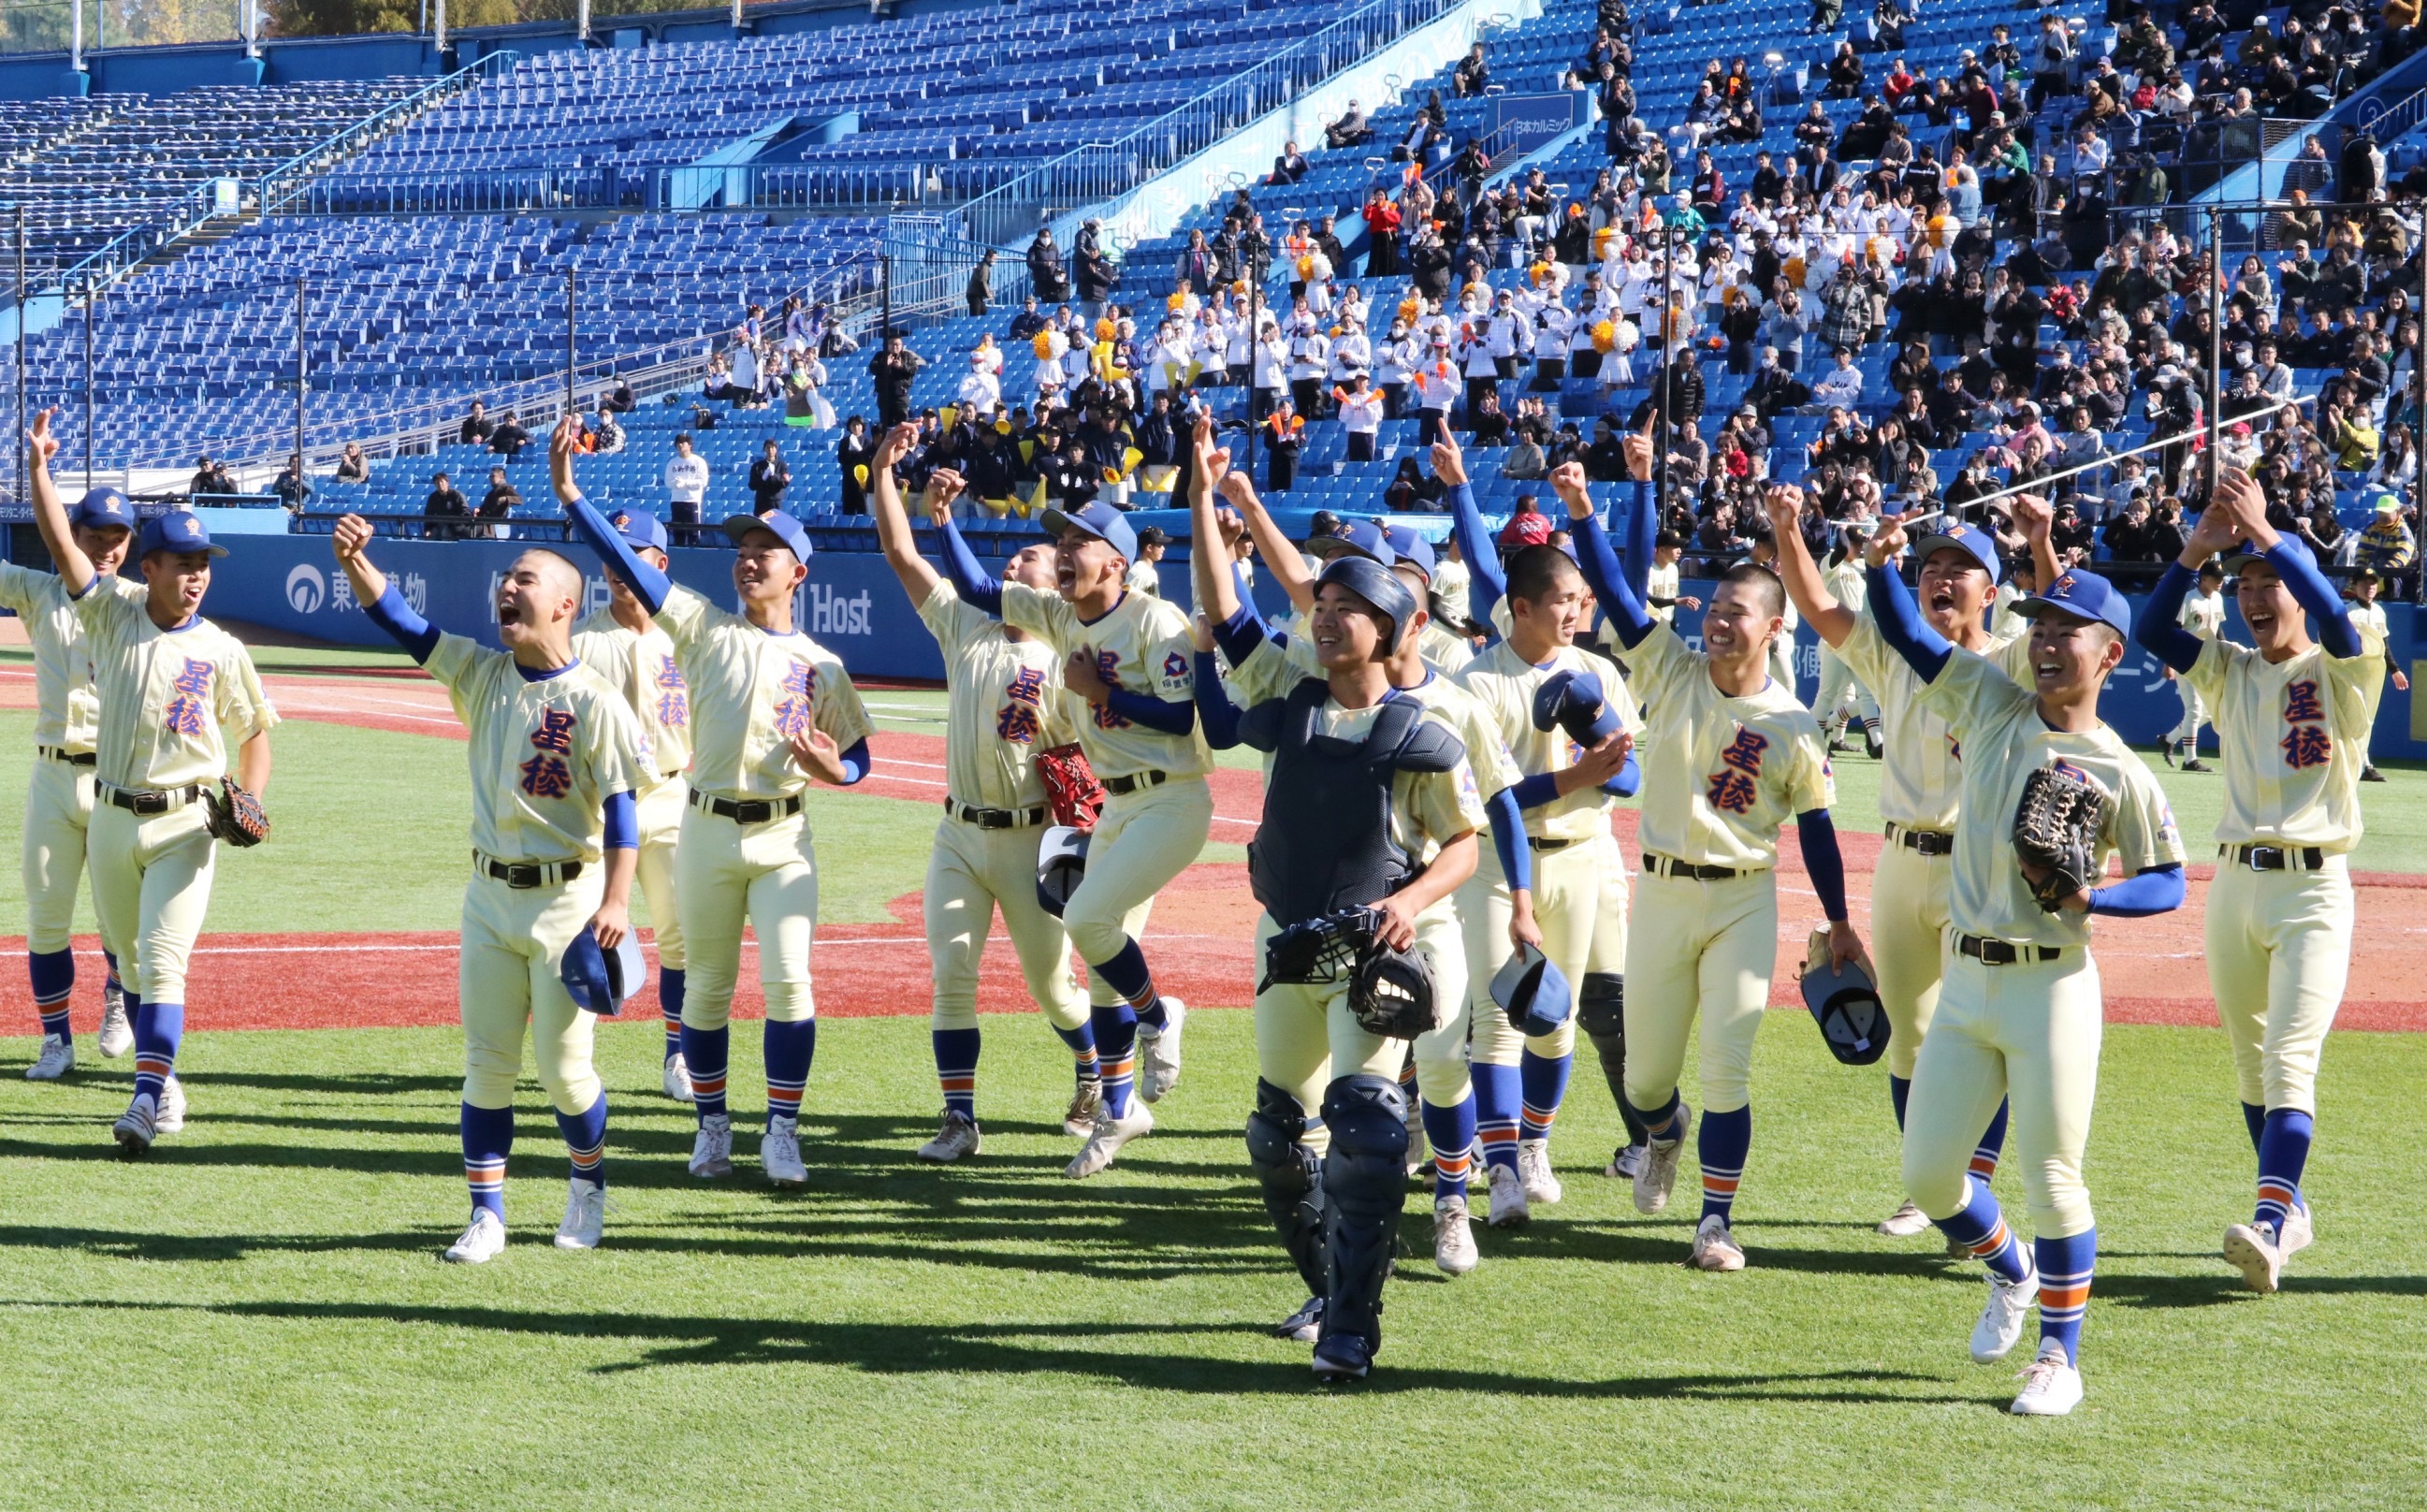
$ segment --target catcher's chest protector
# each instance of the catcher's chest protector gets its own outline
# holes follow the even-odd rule
[[[1254,896],[1279,924],[1286,926],[1348,907],[1372,904],[1408,884],[1418,869],[1392,834],[1392,782],[1397,772],[1448,772],[1465,756],[1461,742],[1440,722],[1425,720],[1421,704],[1401,694],[1389,698],[1361,742],[1316,734],[1328,688],[1310,678],[1284,698],[1260,705],[1245,717],[1246,742],[1276,755],[1260,829],[1250,844],[1250,880]]]

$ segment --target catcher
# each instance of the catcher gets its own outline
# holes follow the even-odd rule
[[[1474,870],[1486,813],[1458,736],[1424,703],[1393,687],[1390,662],[1415,624],[1417,600],[1386,561],[1352,554],[1333,559],[1319,577],[1307,628],[1322,675],[1305,674],[1266,639],[1214,551],[1193,553],[1197,596],[1231,667],[1243,740],[1273,757],[1260,828],[1250,849],[1250,885],[1263,911],[1256,935],[1263,967],[1254,1007],[1260,1078],[1246,1139],[1273,1222],[1312,1298],[1283,1330],[1314,1326],[1314,1373],[1327,1382],[1364,1377],[1380,1342],[1381,1288],[1391,1270],[1407,1186],[1408,1111],[1398,1074],[1409,1041],[1436,1027],[1441,1016],[1432,961],[1462,949],[1452,894]],[[1220,540],[1212,496],[1227,461],[1200,428],[1191,484],[1196,541]]]
[[[1868,605],[1882,637],[1924,684],[1921,705],[1944,719],[1962,752],[1963,779],[1941,1002],[1915,1065],[1906,1124],[1903,1170],[1909,1195],[1925,1214],[1988,1265],[1991,1293],[1970,1341],[1977,1362],[2002,1360],[2019,1340],[2032,1303],[2040,1308],[2041,1344],[2011,1409],[2022,1415],[2065,1415],[2081,1400],[2077,1345],[2094,1263],[2096,1229],[2081,1170],[2095,1089],[2103,1012],[2098,974],[2089,952],[2092,914],[2134,917],[2168,912],[2183,902],[2185,854],[2167,800],[2145,765],[2096,714],[2099,691],[2123,658],[2131,618],[2122,594],[2097,574],[2072,569],[2013,608],[2029,622],[2030,687],[2019,686],[1984,655],[1952,646],[1922,620],[1910,591],[1891,566],[1868,570]],[[2001,1097],[2011,1097],[2011,1127],[2035,1236],[2028,1247],[2010,1230],[1987,1185],[1968,1173],[1976,1139]],[[1879,555],[1891,560],[1903,544],[1903,525],[1887,518]],[[2100,886],[2109,854],[2121,854],[2126,880]]]

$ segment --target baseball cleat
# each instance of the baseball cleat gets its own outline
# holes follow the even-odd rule
[[[2180,742],[2170,738],[2161,745],[2161,755],[2168,768],[2175,768],[2177,763],[2177,749]]]
[[[1371,1357],[1363,1336],[1342,1332],[1317,1342],[1311,1367],[1318,1380],[1330,1384],[1365,1378],[1371,1370]]]
[[[1555,1205],[1563,1197],[1563,1187],[1554,1171],[1548,1156],[1547,1143],[1545,1139],[1522,1141],[1519,1147],[1518,1172],[1529,1204]]]
[[[1906,1200],[1890,1215],[1877,1226],[1876,1231],[1882,1236],[1897,1238],[1908,1238],[1923,1233],[1931,1227],[1930,1222],[1912,1201]]]
[[[2223,1240],[2223,1257],[2240,1271],[2245,1287],[2256,1293],[2271,1294],[2278,1291],[2285,1258],[2273,1224],[2236,1224],[2226,1229]]]
[[[915,1151],[919,1159],[940,1163],[951,1162],[979,1153],[982,1147],[981,1132],[975,1121],[958,1111],[947,1110],[937,1134]]]
[[[1989,1280],[1989,1295],[1970,1339],[1970,1355],[1977,1363],[1992,1364],[2006,1358],[2018,1341],[2039,1296],[2040,1283],[2036,1270],[2019,1282],[2011,1282],[1992,1272]]]
[[[2279,1236],[2279,1250],[2285,1260],[2309,1246],[2314,1241],[2314,1225],[2312,1212],[2305,1205],[2296,1205],[2288,1211]]]
[[[122,988],[118,983],[109,982],[104,987],[104,1015],[98,1037],[98,1049],[105,1059],[117,1059],[133,1048],[133,1034]]]
[[[570,1179],[566,1211],[554,1239],[556,1247],[572,1250],[589,1250],[598,1248],[602,1239],[606,1195],[603,1184],[579,1177]]]
[[[187,1121],[187,1101],[181,1081],[173,1073],[165,1080],[156,1115],[157,1131],[163,1135],[182,1132]]]
[[[1083,1139],[1090,1135],[1101,1110],[1100,1081],[1089,1079],[1078,1082],[1063,1120],[1063,1128],[1067,1135]]]
[[[1702,1218],[1697,1228],[1689,1257],[1692,1265],[1701,1270],[1718,1273],[1735,1272],[1743,1269],[1746,1262],[1745,1252],[1734,1238],[1727,1219],[1716,1212]]]
[[[75,1057],[73,1040],[64,1035],[45,1035],[37,1061],[24,1073],[26,1080],[40,1081],[59,1080],[75,1066]]]
[[[2026,1384],[2009,1407],[2012,1415],[2059,1416],[2069,1414],[2082,1399],[2083,1388],[2079,1371],[2067,1361],[2061,1345],[2051,1341],[2044,1345],[2038,1358],[2019,1374]]]
[[[1177,998],[1162,997],[1158,1000],[1165,1015],[1165,1024],[1158,1031],[1141,1020],[1137,1032],[1139,1059],[1136,1085],[1140,1097],[1148,1103],[1156,1102],[1177,1088],[1181,1069],[1181,1042],[1186,1012],[1185,1002]]]
[[[1479,1262],[1479,1254],[1472,1233],[1468,1205],[1463,1196],[1445,1196],[1436,1200],[1434,1211],[1435,1262],[1438,1269],[1450,1276],[1462,1276],[1474,1270]]]
[[[1641,1168],[1645,1156],[1645,1146],[1637,1145],[1629,1145],[1617,1149],[1604,1173],[1606,1178],[1632,1181]]]
[[[700,1121],[689,1164],[690,1174],[696,1178],[714,1179],[731,1175],[732,1132],[729,1114],[719,1114],[703,1117]]]
[[[2186,772],[2206,772],[2211,770],[2208,766],[2195,756],[2188,756],[2182,764],[2180,769]]]
[[[1522,1226],[1530,1220],[1530,1207],[1523,1185],[1517,1172],[1507,1166],[1490,1165],[1488,1179],[1488,1224],[1496,1228]]]
[[[1829,739],[1827,744],[1828,755],[1850,754],[1852,747],[1839,735],[1832,734]]]
[[[1680,1104],[1677,1137],[1670,1141],[1652,1141],[1647,1145],[1645,1157],[1634,1179],[1634,1202],[1638,1211],[1647,1215],[1657,1214],[1666,1209],[1672,1190],[1684,1145],[1692,1126],[1691,1109]]]
[[[477,1208],[461,1237],[443,1252],[442,1259],[450,1263],[474,1264],[483,1263],[497,1257],[506,1245],[506,1233],[502,1222],[494,1211],[486,1208]]]
[[[1119,1151],[1126,1144],[1150,1131],[1155,1124],[1151,1112],[1142,1104],[1133,1102],[1125,1117],[1116,1119],[1107,1113],[1099,1114],[1085,1145],[1066,1168],[1066,1177],[1083,1179],[1109,1167]]]
[[[1877,727],[1866,725],[1865,732],[1865,750],[1869,757],[1876,761],[1883,758],[1885,748],[1884,741]]]
[[[113,1127],[113,1135],[125,1156],[139,1156],[147,1152],[157,1136],[156,1103],[150,1094],[137,1096],[125,1113],[117,1119]]]
[[[1273,1329],[1275,1337],[1311,1344],[1318,1337],[1325,1305],[1325,1298],[1311,1296],[1293,1313]]]
[[[678,1051],[667,1057],[663,1065],[661,1086],[665,1096],[674,1100],[687,1104],[695,1102],[695,1095],[686,1060],[682,1053]]]
[[[795,1187],[806,1184],[807,1173],[801,1154],[796,1117],[770,1116],[762,1137],[760,1155],[762,1169],[768,1181],[775,1186]]]
[[[2384,783],[2388,780],[2371,764],[2364,765],[2359,780],[2364,782]]]

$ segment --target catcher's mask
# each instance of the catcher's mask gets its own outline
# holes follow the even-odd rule
[[[1040,840],[1038,855],[1037,890],[1039,904],[1050,914],[1059,919],[1067,902],[1083,880],[1085,860],[1091,837],[1090,834],[1066,825],[1049,826]]]
[[[1430,958],[1420,951],[1399,951],[1379,940],[1380,913],[1370,907],[1353,907],[1281,928],[1266,942],[1266,974],[1258,990],[1279,984],[1349,984],[1349,1006],[1360,1027],[1383,1037],[1412,1039],[1438,1027],[1436,988]]]
[[[1522,944],[1493,977],[1490,985],[1491,998],[1503,1011],[1511,1026],[1530,1037],[1551,1034],[1571,1016],[1573,1005],[1572,989],[1564,975],[1539,949]]]
[[[1837,966],[1830,961],[1824,935],[1819,935],[1814,959],[1807,960],[1799,979],[1802,997],[1821,1032],[1827,1048],[1841,1064],[1868,1066],[1883,1056],[1891,1037],[1891,1024],[1871,977],[1859,960]]]
[[[563,951],[560,965],[560,977],[577,1007],[601,1016],[617,1016],[624,1002],[638,993],[645,982],[646,967],[637,937],[627,931],[622,942],[611,951],[602,948],[593,933],[586,928],[578,933]]]

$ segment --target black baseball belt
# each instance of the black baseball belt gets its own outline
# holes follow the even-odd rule
[[[194,784],[165,790],[130,790],[105,784],[103,795],[111,805],[143,817],[164,814],[202,800],[207,790],[204,785]]]
[[[1159,786],[1170,780],[1169,774],[1164,771],[1150,769],[1131,774],[1102,778],[1100,783],[1110,794],[1126,795]]]
[[[1527,836],[1527,842],[1530,849],[1539,854],[1554,854],[1583,842],[1574,838],[1559,838]]]
[[[472,854],[476,871],[519,890],[556,886],[576,880],[584,871],[585,862],[575,860],[553,863],[507,862],[488,855],[475,849]]]
[[[1885,835],[1891,841],[1925,856],[1951,855],[1954,845],[1954,836],[1946,832],[1912,828],[1892,822],[1886,824]]]
[[[744,825],[753,825],[798,814],[804,805],[798,794],[776,800],[749,800],[736,801],[711,797],[692,789],[688,791],[687,803],[692,806]]]
[[[59,761],[77,767],[94,767],[97,763],[97,753],[73,754],[61,747],[38,745],[36,751],[39,758]]]
[[[2069,948],[2057,946],[2017,945],[2003,940],[1959,934],[1956,937],[1957,952],[1989,966],[2056,962],[2066,956]]]
[[[983,829],[996,830],[1035,826],[1045,822],[1049,812],[1046,806],[1040,805],[1016,810],[985,808],[966,805],[947,796],[942,802],[949,817]]]
[[[2257,871],[2299,870],[2317,870],[2321,869],[2326,858],[2324,851],[2317,847],[2291,848],[2251,844],[2220,846],[2219,855],[2233,865]]]
[[[1649,874],[1678,879],[1712,882],[1732,880],[1752,874],[1753,869],[1739,869],[1687,863],[1676,858],[1654,853],[1645,853],[1644,870]]]

